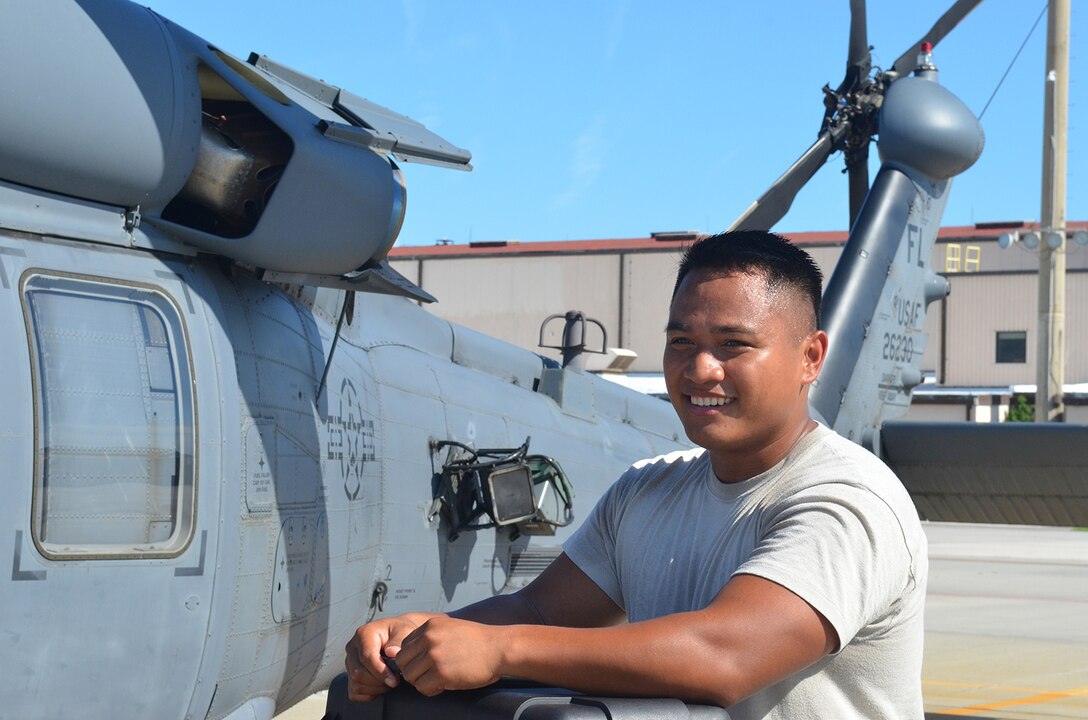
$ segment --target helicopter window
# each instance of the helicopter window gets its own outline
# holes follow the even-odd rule
[[[32,346],[35,393],[36,451],[33,523],[36,544],[48,557],[160,557],[181,554],[192,536],[195,495],[193,396],[191,375],[181,315],[167,297],[152,288],[71,276],[31,274],[24,281],[25,312]]]

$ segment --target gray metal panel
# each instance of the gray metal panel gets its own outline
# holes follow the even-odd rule
[[[687,442],[686,434],[670,402],[646,395],[634,395],[625,392],[622,397],[626,398],[627,404],[627,412],[626,419],[631,425],[644,431],[662,435],[671,440],[683,443]],[[599,397],[607,392],[598,388]],[[599,385],[613,385],[603,380]]]
[[[390,296],[369,294],[357,297],[356,313],[365,313],[365,323],[357,321],[343,333],[346,338],[369,349],[380,345],[404,345],[437,358],[450,360],[453,350],[453,337],[450,323],[427,312],[421,312],[419,306],[404,298]]]
[[[0,240],[5,247],[17,242],[20,253],[2,254],[13,288],[0,293],[0,326],[7,341],[0,393],[9,403],[0,425],[0,451],[5,459],[6,496],[0,520],[9,529],[0,539],[9,572],[3,578],[18,585],[2,589],[9,627],[19,630],[0,641],[0,666],[27,670],[0,681],[4,717],[62,717],[72,695],[58,690],[51,674],[62,638],[91,631],[96,640],[65,651],[72,662],[96,670],[70,679],[69,690],[83,697],[79,711],[86,717],[114,717],[119,707],[136,716],[178,718],[205,713],[207,695],[199,685],[198,672],[209,631],[209,614],[213,605],[213,578],[211,572],[220,535],[218,486],[221,430],[216,402],[200,403],[200,431],[207,434],[198,451],[199,482],[209,481],[198,502],[198,539],[176,558],[46,562],[34,544],[30,527],[35,423],[30,380],[31,364],[17,281],[28,268],[78,270],[94,277],[109,276],[130,284],[151,282],[173,298],[184,313],[183,283],[193,282],[188,272],[183,280],[159,276],[157,272],[175,270],[150,255],[121,252],[106,253],[92,245],[78,246],[41,237],[32,239],[3,235]],[[198,304],[195,315],[186,315],[197,388],[216,388],[215,365],[209,351],[205,305]],[[164,655],[144,652],[151,647],[171,647]],[[199,568],[202,553],[205,558],[205,573],[185,572]],[[32,573],[43,573],[41,580],[21,579]],[[46,607],[51,621],[39,622]],[[204,684],[213,689],[214,677]]]
[[[595,388],[594,377],[581,371],[570,368],[548,368],[543,370],[539,389],[540,393],[552,398],[565,414],[592,422],[596,420]]]
[[[452,325],[453,335],[453,362],[520,386],[533,389],[543,370],[543,360],[539,355],[492,337],[458,325]]]
[[[421,302],[432,303],[438,301],[435,297],[424,291],[394,269],[384,259],[372,267],[339,275],[330,275],[269,271],[263,272],[261,279],[266,282],[292,285],[311,286],[367,293],[392,295],[405,297]]]
[[[266,71],[329,108],[349,117],[363,127],[354,127],[333,123],[326,126],[325,135],[349,142],[355,142],[378,151],[393,153],[398,159],[439,165],[464,170],[471,170],[471,152],[453,145],[414,120],[349,92],[311,77],[264,57],[251,57],[251,62],[257,67]]]
[[[923,423],[888,422],[884,425],[881,444],[883,457],[909,491],[923,519],[939,521],[1001,523],[1088,527],[1088,425],[1037,424]]]
[[[186,66],[158,16],[133,3],[81,3],[58,0],[40,0],[30,3],[4,2],[3,14],[4,33],[0,48],[0,66],[9,70],[0,75],[0,127],[5,128],[0,143],[0,171],[5,179],[55,192],[121,206],[162,206],[181,188],[194,163],[200,130],[199,96],[194,66]]]
[[[135,247],[187,255],[196,255],[196,249],[166,237],[147,225],[129,229],[126,225],[126,213],[123,207],[105,205],[90,201],[79,200],[69,197],[0,181],[0,206],[4,207],[0,219],[0,227],[27,232],[113,245],[126,248]]]
[[[829,425],[835,425],[843,394],[849,386],[868,334],[869,328],[888,277],[888,273],[899,247],[899,241],[906,227],[912,201],[916,193],[915,185],[907,175],[897,170],[881,168],[833,276],[829,279],[823,299],[823,325],[831,339],[828,354],[818,384],[813,388],[810,403]]]
[[[959,98],[929,77],[903,77],[888,87],[879,116],[879,154],[883,163],[900,163],[918,170],[934,180],[947,180],[970,167],[982,151],[984,136],[977,119]]]
[[[454,168],[470,170],[471,152],[454,146],[412,119],[346,91],[341,90],[336,100],[335,106],[394,142],[391,150],[400,159],[430,162]]]

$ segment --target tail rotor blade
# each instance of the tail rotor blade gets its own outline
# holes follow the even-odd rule
[[[900,76],[904,76],[914,69],[919,48],[925,41],[935,46],[968,14],[983,0],[958,0],[941,17],[923,37],[895,61],[892,69]]]
[[[768,230],[776,224],[788,211],[797,193],[826,161],[833,151],[833,140],[830,132],[822,132],[815,143],[757,200],[729,227],[730,231],[739,229]]]

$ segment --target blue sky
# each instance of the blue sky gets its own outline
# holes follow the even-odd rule
[[[399,245],[517,239],[521,241],[645,237],[652,231],[725,229],[815,138],[822,115],[822,85],[837,85],[844,73],[849,17],[848,0],[703,1],[671,6],[658,2],[423,0],[298,2],[294,0],[153,0],[150,7],[243,60],[252,50],[419,120],[450,141],[473,152],[474,172],[464,173],[415,164],[404,166],[409,202]],[[983,118],[987,146],[977,164],[955,181],[943,225],[1038,219],[1040,211],[1043,91],[1046,21],[1045,15]],[[986,0],[934,51],[942,81],[978,115],[1046,3],[1041,0]],[[1088,81],[1076,75],[1088,67],[1088,50],[1079,47],[1088,18],[1084,3],[1072,3],[1067,218],[1088,221]],[[952,0],[869,1],[868,20],[875,65],[889,65],[926,31]],[[847,201],[841,156],[835,156],[800,195],[777,231],[846,230]]]

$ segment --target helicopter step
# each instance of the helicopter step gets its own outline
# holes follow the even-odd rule
[[[598,697],[577,694],[560,688],[550,688],[512,679],[478,690],[445,693],[432,698],[425,697],[409,686],[392,692],[370,703],[352,703],[346,700],[347,677],[344,673],[336,678],[330,687],[324,720],[406,720],[423,717],[435,720],[602,720],[729,720],[728,711],[718,707],[686,703],[673,698],[632,698]]]

